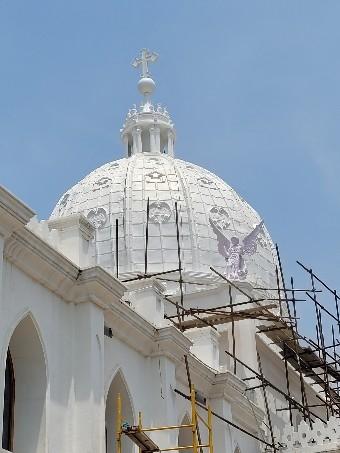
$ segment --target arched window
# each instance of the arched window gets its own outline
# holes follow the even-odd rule
[[[14,417],[15,386],[15,381],[13,364],[11,354],[8,348],[6,363],[5,378],[4,399],[3,422],[2,448],[12,452],[13,446],[13,439]]]
[[[116,422],[117,400],[118,394],[120,394],[122,403],[122,410],[123,422],[127,422],[130,426],[134,424],[133,409],[128,390],[122,372],[118,371],[111,383],[106,400],[105,421],[106,443],[106,453],[116,453]],[[131,453],[135,452],[133,443],[127,436],[123,436],[122,441],[122,451],[125,453]]]
[[[44,453],[46,449],[46,399],[47,377],[44,351],[35,325],[31,317],[27,316],[18,325],[14,331],[10,341],[6,364],[5,388],[3,420],[2,447],[7,450],[17,453]]]

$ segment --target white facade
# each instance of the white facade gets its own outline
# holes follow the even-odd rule
[[[122,396],[124,418],[131,424],[137,424],[138,411],[143,411],[144,425],[155,426],[181,424],[190,414],[189,403],[174,392],[174,388],[188,394],[187,376],[183,358],[187,354],[192,379],[197,389],[204,394],[214,411],[251,433],[270,442],[269,432],[264,423],[264,406],[260,391],[247,391],[249,372],[238,366],[238,377],[233,374],[233,365],[224,352],[231,349],[231,328],[229,324],[220,326],[216,331],[209,327],[181,332],[163,316],[176,313],[164,296],[180,299],[178,283],[155,277],[127,282],[122,281],[144,270],[146,203],[150,200],[148,272],[159,272],[178,268],[175,210],[175,201],[179,206],[181,256],[184,280],[192,282],[184,285],[186,307],[204,307],[225,305],[229,287],[209,270],[211,265],[221,272],[239,272],[237,283],[250,295],[258,296],[255,285],[271,285],[275,274],[275,262],[272,251],[272,242],[257,213],[226,184],[206,170],[173,158],[175,133],[168,113],[150,102],[153,86],[149,77],[144,77],[138,86],[145,97],[141,109],[131,111],[122,131],[127,157],[97,169],[66,193],[58,203],[49,221],[37,222],[33,211],[4,189],[0,189],[0,391],[4,392],[6,359],[9,350],[12,358],[15,384],[11,451],[18,453],[115,453],[116,399],[119,392]],[[236,322],[236,349],[238,358],[257,369],[256,351],[260,351],[265,375],[285,391],[284,370],[280,354],[257,334],[254,319]],[[214,418],[214,451],[218,453],[231,452],[253,453],[264,450],[262,444],[245,433]],[[288,421],[287,412],[276,412],[287,403],[268,389],[268,397],[276,431],[282,431]],[[184,432],[173,430],[154,434],[153,438],[164,448],[184,445],[187,440]],[[299,379],[291,367],[292,394],[299,400]],[[115,223],[117,217],[119,226],[118,280],[115,247]],[[130,441],[124,440],[123,453],[137,452]],[[317,401],[314,391],[306,384],[310,402]],[[223,242],[219,233],[239,241]],[[240,261],[232,261],[237,245]],[[237,291],[233,291],[234,302],[241,300]],[[178,280],[178,273],[174,272],[170,279]],[[0,410],[7,406],[1,397]]]

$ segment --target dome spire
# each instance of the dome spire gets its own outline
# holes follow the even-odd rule
[[[154,91],[156,86],[154,81],[151,77],[151,74],[149,70],[149,63],[153,63],[157,61],[158,57],[157,53],[149,51],[148,49],[142,49],[140,52],[140,56],[135,58],[131,65],[136,68],[141,67],[141,77],[138,83],[138,88],[141,93],[144,97],[144,104],[150,103],[149,97],[151,96]]]
[[[160,104],[154,105],[150,98],[155,89],[156,85],[149,70],[149,64],[155,62],[158,58],[158,54],[147,49],[142,49],[138,57],[136,57],[132,63],[133,67],[137,68],[141,65],[141,77],[138,83],[138,88],[143,97],[143,101],[138,109],[136,105],[128,112],[125,122],[121,131],[121,137],[128,157],[138,153],[166,154],[170,156],[174,156],[175,129],[167,109]]]

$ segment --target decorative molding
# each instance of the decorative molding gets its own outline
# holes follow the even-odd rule
[[[77,279],[73,292],[73,302],[78,303],[89,300],[87,295],[92,295],[100,301],[102,308],[106,308],[111,306],[112,302],[120,302],[127,288],[119,281],[101,267],[97,266],[88,268],[80,270],[80,273]]]
[[[155,338],[155,346],[152,352],[151,356],[156,357],[160,356],[167,357],[177,364],[181,363],[183,359],[184,355],[189,354],[190,348],[192,346],[192,342],[181,333],[178,329],[173,326],[167,326],[156,330],[154,338]]]
[[[112,162],[111,164],[110,162],[109,168],[111,169],[115,169],[119,167],[119,164],[116,162]]]
[[[58,209],[60,215],[64,210],[65,210],[71,195],[70,192],[66,192],[62,197],[59,202],[58,205]]]
[[[217,189],[217,187],[214,181],[211,179],[205,176],[201,176],[203,177],[199,177],[197,180],[200,186],[212,189]]]
[[[230,403],[232,407],[233,419],[243,426],[254,432],[258,431],[258,427],[264,419],[264,411],[246,397],[245,390],[248,386],[243,381],[231,372],[229,371],[224,373],[216,374],[214,383],[209,394],[209,398],[224,399]]]
[[[102,176],[93,183],[94,187],[93,191],[95,191],[99,190],[103,188],[109,188],[111,183],[112,183],[112,178],[106,176]]]
[[[218,227],[219,229],[224,230],[228,228],[231,224],[231,220],[229,215],[225,208],[217,206],[214,206],[210,211],[210,218],[214,225]]]
[[[65,300],[70,301],[69,296],[72,284],[76,279],[79,273],[79,268],[75,265],[63,255],[58,252],[30,230],[24,229],[25,230],[16,232],[9,238],[5,241],[4,257],[14,264],[29,276],[61,297]]]
[[[155,277],[152,277],[148,279],[140,279],[125,283],[126,287],[127,287],[129,292],[131,291],[132,292],[143,291],[146,289],[152,289],[158,294],[162,296],[166,289],[166,285],[160,281]]]
[[[171,216],[171,209],[168,203],[155,201],[155,202],[150,203],[150,213],[149,217],[151,222],[161,224],[159,223],[164,223],[168,222]]]
[[[192,378],[196,384],[196,388],[203,392],[209,400],[219,399],[223,399],[231,404],[233,417],[234,421],[252,432],[258,432],[258,427],[264,419],[264,413],[262,409],[245,397],[244,391],[247,386],[241,379],[229,371],[222,373],[217,373],[196,357],[189,353],[188,360]],[[183,359],[181,365],[176,367],[176,379],[184,385],[182,386],[187,386],[187,378],[186,369]]]
[[[147,162],[153,164],[151,165],[155,165],[159,166],[163,164],[163,163],[160,157],[149,157],[147,160]]]
[[[106,223],[108,218],[107,213],[105,209],[101,207],[97,208],[95,208],[90,210],[87,215],[88,220],[96,229],[100,229],[104,227]]]
[[[263,230],[261,231],[257,238],[257,241],[261,248],[267,249],[269,244],[268,240]]]
[[[79,229],[82,235],[85,240],[91,240],[94,236],[95,228],[91,222],[82,214],[77,214],[67,216],[53,219],[48,221],[48,226],[50,230],[56,229],[54,230],[62,231],[68,229]]]
[[[159,171],[158,170],[154,170],[145,175],[145,178],[146,182],[165,182],[165,175]]]
[[[286,425],[281,436],[279,434],[276,429],[276,435],[280,439],[280,443],[284,445],[279,451],[293,453],[304,453],[339,452],[340,450],[340,420],[337,418],[332,416],[327,423],[324,423],[319,419],[313,422],[312,429],[303,419],[296,430],[289,425]]]
[[[79,303],[90,301],[102,307],[107,307],[111,305],[113,301],[117,301],[121,299],[126,288],[123,284],[110,274],[103,269],[97,266],[81,270],[63,255],[50,246],[31,231],[26,228],[22,231],[13,233],[11,237],[6,240],[5,244],[4,255],[6,259],[15,265],[25,273],[32,278],[67,302]]]
[[[19,229],[24,227],[35,214],[35,212],[6,189],[2,186],[0,186],[0,233],[6,237],[13,233],[15,231]]]

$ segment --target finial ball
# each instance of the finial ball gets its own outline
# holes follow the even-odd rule
[[[138,84],[138,88],[141,94],[145,95],[143,96],[148,96],[152,94],[154,91],[156,87],[156,85],[153,79],[149,77],[143,77],[139,80]]]

